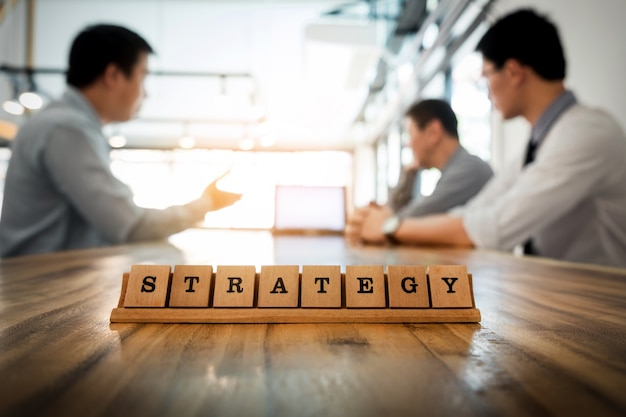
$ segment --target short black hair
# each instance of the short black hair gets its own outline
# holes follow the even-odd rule
[[[503,17],[494,23],[483,36],[475,49],[482,53],[483,57],[494,63],[497,69],[501,69],[508,59],[515,59],[524,65],[531,67],[538,75],[547,80],[564,80],[566,73],[566,62],[563,49],[557,27],[545,17],[538,14],[533,9],[521,9]]]
[[[141,52],[152,53],[153,49],[146,40],[136,33],[124,27],[108,24],[98,24],[87,27],[78,34],[71,45],[69,57],[69,66],[66,76],[67,84],[79,88],[86,87],[95,81],[105,70],[108,65],[112,63],[116,64],[124,74],[130,77],[133,68],[138,61]]]
[[[451,136],[458,139],[458,121],[456,116],[449,103],[443,100],[437,99],[425,99],[414,103],[406,110],[405,115],[413,120],[420,129],[424,129],[432,120],[439,120],[446,132]]]

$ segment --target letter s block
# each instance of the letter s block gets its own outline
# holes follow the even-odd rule
[[[167,265],[133,265],[131,269],[124,301],[124,307],[166,307],[167,295],[170,279],[171,266]]]
[[[253,307],[255,291],[256,271],[255,266],[221,266],[220,264],[217,268],[213,301],[213,307]]]
[[[469,308],[473,307],[472,298],[472,294],[466,267],[465,265],[432,265],[428,267],[428,274],[433,308]]]

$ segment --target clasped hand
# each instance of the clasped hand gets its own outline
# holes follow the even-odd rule
[[[368,206],[357,208],[348,219],[347,225],[345,229],[345,238],[352,244],[368,243],[373,244],[382,244],[386,242],[382,229],[383,222],[393,214],[391,210],[388,206],[382,206],[371,202]]]

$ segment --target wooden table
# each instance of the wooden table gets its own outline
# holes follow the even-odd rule
[[[0,416],[362,416],[626,416],[626,270],[592,267],[483,251],[403,247],[348,247],[339,236],[274,236],[264,232],[207,231],[191,230],[159,242],[27,257],[0,262]],[[476,303],[483,319],[477,324],[110,324],[110,313],[118,303],[122,274],[138,263],[228,265],[317,264],[322,265],[397,264],[466,264],[472,276]]]

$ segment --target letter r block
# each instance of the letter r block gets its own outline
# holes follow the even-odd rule
[[[346,266],[345,284],[346,300],[346,308],[386,308],[386,296],[384,272],[383,265],[378,266]]]
[[[473,307],[472,300],[472,293],[466,266],[464,265],[432,265],[428,267],[428,274],[432,303],[432,308],[469,308]]]
[[[405,266],[397,265],[388,265],[387,272],[389,295],[389,304],[390,308],[429,308],[430,304],[428,286],[426,275],[426,266],[422,265],[409,265]]]
[[[127,286],[124,302],[124,307],[166,307],[167,295],[170,279],[171,266],[167,265],[132,265]]]
[[[285,307],[298,308],[300,286],[299,265],[288,265],[286,266],[262,266],[260,276],[258,295],[258,307]]]
[[[253,307],[255,291],[256,271],[255,266],[221,266],[220,264],[217,268],[213,301],[213,307]]]
[[[341,308],[342,302],[342,289],[340,265],[326,266],[303,265],[302,271],[301,308]]]
[[[209,294],[212,277],[212,266],[204,266],[176,265],[173,274],[170,296],[169,307],[209,307]]]

